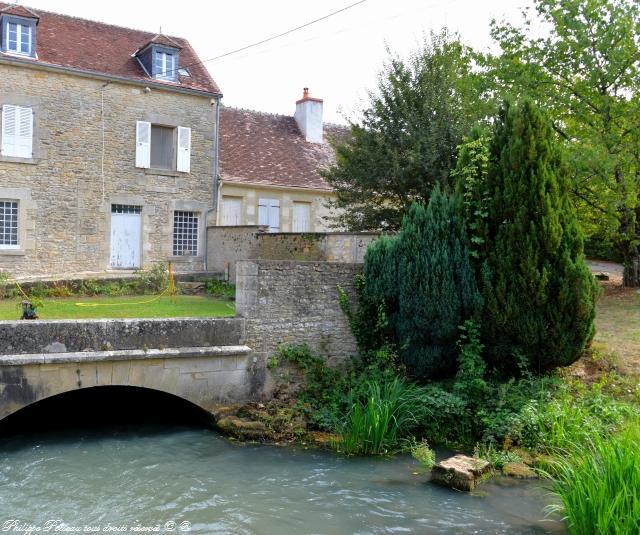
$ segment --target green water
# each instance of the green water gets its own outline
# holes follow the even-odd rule
[[[476,496],[442,489],[426,482],[426,476],[413,474],[417,467],[412,459],[402,456],[390,460],[370,459],[347,459],[325,452],[232,443],[207,429],[174,425],[149,425],[23,434],[0,439],[0,532],[27,533],[30,527],[68,533],[75,527],[85,532],[138,533],[143,529],[158,533],[247,534],[380,534],[384,533],[509,534],[565,533],[560,522],[546,519],[543,509],[550,499],[539,483],[504,481],[486,484]]]

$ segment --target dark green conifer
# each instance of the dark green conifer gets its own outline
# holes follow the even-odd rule
[[[569,364],[578,358],[594,332],[595,301],[597,286],[585,263],[583,253],[583,239],[569,195],[569,177],[549,121],[531,102],[527,101],[517,107],[506,103],[496,124],[491,150],[491,162],[487,179],[489,202],[483,235],[485,255],[481,276],[485,310],[482,323],[484,339],[490,361],[503,371],[514,371],[523,363],[538,372]]]

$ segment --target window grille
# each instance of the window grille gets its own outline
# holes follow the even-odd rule
[[[174,211],[173,242],[173,256],[197,256],[198,252],[198,221],[199,217],[197,212],[181,211]]]
[[[17,201],[0,201],[0,247],[9,248],[17,248],[18,244],[18,205]]]
[[[111,211],[112,213],[123,214],[141,214],[141,206],[126,205],[118,204],[113,204]]]

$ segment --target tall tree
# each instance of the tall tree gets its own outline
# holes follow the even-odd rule
[[[497,122],[491,146],[491,160],[487,177],[488,206],[487,217],[482,221],[485,256],[481,272],[481,278],[485,303],[482,326],[489,359],[496,367],[506,371],[517,371],[517,364],[527,363],[533,371],[542,372],[557,366],[569,364],[578,358],[594,332],[595,301],[597,285],[584,260],[582,235],[569,194],[570,181],[557,140],[547,119],[529,100],[520,106],[505,105]]]
[[[390,54],[390,59],[379,77],[377,91],[370,93],[370,105],[363,113],[362,122],[350,124],[351,134],[347,142],[336,146],[337,163],[325,173],[325,177],[334,189],[337,198],[333,205],[337,214],[333,224],[355,230],[377,229],[394,230],[400,227],[403,215],[414,201],[426,204],[435,183],[449,184],[451,171],[456,165],[457,147],[474,124],[488,116],[493,110],[481,99],[483,78],[473,71],[473,52],[444,30],[424,41],[423,47],[406,61]]]
[[[495,63],[490,79],[499,82],[499,90],[517,97],[528,95],[550,112],[554,129],[567,143],[574,194],[577,198],[580,215],[586,226],[609,234],[625,262],[624,284],[630,286],[640,286],[640,6],[636,0],[535,0],[535,13],[525,12],[525,23],[522,29],[506,23],[492,23],[492,34],[502,48],[502,54]]]

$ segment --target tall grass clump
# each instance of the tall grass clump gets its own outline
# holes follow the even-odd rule
[[[561,498],[570,533],[583,535],[596,534],[623,535],[635,535],[640,533],[640,457],[637,452],[640,441],[640,420],[632,420],[631,424],[619,434],[606,437],[597,435],[587,442],[573,447],[567,456],[554,463],[554,479],[553,489]]]
[[[389,382],[367,381],[363,393],[355,397],[350,404],[345,417],[345,422],[341,432],[341,449],[348,455],[360,454],[367,455],[378,455],[388,453],[398,446],[399,440],[407,435],[409,431],[417,425],[418,421],[416,417],[420,402],[419,387],[396,377]]]

